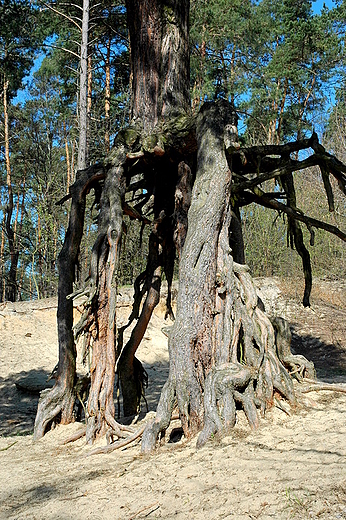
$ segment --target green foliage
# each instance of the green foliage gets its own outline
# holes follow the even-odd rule
[[[247,137],[250,142],[275,143],[295,137],[301,138],[305,130],[312,130],[314,116],[326,101],[326,89],[335,72],[335,66],[340,55],[340,43],[333,29],[332,15],[325,10],[319,15],[313,14],[310,0],[303,0],[298,3],[292,0],[279,1],[275,0],[263,0],[258,5],[256,11],[258,34],[258,45],[254,58],[252,67],[255,72],[250,81],[250,96],[243,106],[251,115],[247,122]]]
[[[39,26],[34,25],[41,38],[45,38],[46,54],[41,66],[32,79],[27,102],[9,107],[10,127],[10,153],[15,211],[12,217],[12,227],[17,227],[16,242],[19,253],[18,268],[18,297],[22,299],[54,295],[57,290],[57,258],[63,242],[68,220],[68,203],[62,207],[55,204],[68,192],[69,185],[74,181],[78,132],[77,93],[77,76],[79,64],[78,49],[78,19],[81,15],[77,4],[68,5],[58,2],[52,4],[54,11],[47,9],[33,9],[23,2],[5,2],[0,5],[1,13],[5,13],[9,21],[8,27],[0,26],[0,44],[4,50],[8,42],[20,53],[0,62],[10,75],[11,95],[21,86],[21,79],[31,68],[38,40],[34,38],[33,25],[39,19]],[[111,41],[110,67],[111,95],[109,122],[112,136],[127,119],[127,87],[129,79],[128,53],[125,44],[124,12],[117,3],[104,3],[93,6],[91,18],[93,37],[90,49],[92,56],[92,85],[90,118],[89,122],[92,138],[90,148],[90,162],[101,161],[105,156],[105,43]],[[85,251],[81,256],[81,280],[88,276],[88,253],[91,249],[97,214],[95,210],[87,212]],[[5,281],[9,267],[9,251],[3,227],[4,247],[2,251],[0,281]],[[6,192],[0,189],[0,220],[2,225],[6,201]],[[5,186],[6,173],[4,155],[0,155],[1,186]],[[19,23],[19,6],[26,19]],[[68,18],[56,14],[60,9]],[[93,205],[90,198],[89,209]],[[1,290],[0,300],[4,297]],[[0,57],[5,57],[5,50]]]
[[[38,47],[38,43],[36,31],[37,27],[37,20],[36,13],[32,6],[31,2],[24,0],[0,0],[0,89],[2,90],[5,77],[9,82],[9,97],[13,97],[22,84],[22,80],[28,73],[33,64],[35,53]]]
[[[253,7],[251,0],[232,0],[231,2],[223,0],[196,0],[191,2],[191,29],[192,51],[191,55],[192,99],[200,103],[207,99],[213,99],[219,97],[237,99],[246,91],[247,61],[251,46],[251,42],[255,35],[253,31],[252,21]]]

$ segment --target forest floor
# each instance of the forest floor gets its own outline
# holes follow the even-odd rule
[[[328,519],[346,519],[346,393],[323,391],[305,394],[304,407],[290,416],[274,407],[261,422],[259,430],[252,433],[242,413],[238,413],[238,421],[231,435],[221,440],[215,439],[196,452],[195,439],[188,442],[180,436],[179,421],[174,422],[167,436],[170,440],[150,456],[141,456],[139,443],[109,454],[92,455],[83,438],[63,446],[63,441],[81,428],[79,423],[57,427],[35,444],[32,435],[38,392],[57,362],[56,300],[0,304],[0,520],[78,520],[191,519]],[[298,281],[263,278],[255,282],[268,311],[287,318],[292,325],[294,352],[303,354],[315,363],[318,379],[328,382],[346,383],[346,282],[315,281],[311,309],[306,309],[300,304],[301,290]],[[147,394],[149,409],[152,416],[168,371],[167,339],[160,329],[165,326],[163,305],[159,304],[138,354],[150,376]],[[123,324],[130,309],[131,297],[128,290],[123,290],[118,309],[119,319]],[[147,421],[148,415],[143,412],[138,422]]]

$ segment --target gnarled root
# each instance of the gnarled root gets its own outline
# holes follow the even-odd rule
[[[96,448],[91,451],[88,455],[89,456],[97,454],[103,454],[108,453],[117,449],[123,448],[138,439],[142,434],[144,430],[145,426],[144,424],[142,427],[141,427],[135,432],[123,439],[116,442],[113,442],[104,447]]]
[[[258,428],[259,420],[256,407],[256,400],[254,392],[252,374],[250,369],[238,363],[229,363],[213,368],[209,373],[205,381],[204,402],[205,415],[204,422],[204,427],[199,436],[197,442],[197,448],[201,447],[215,434],[219,432],[226,433],[236,424],[236,402],[241,403],[250,425],[254,429]]]
[[[74,388],[70,389],[63,380],[58,380],[52,389],[44,389],[41,393],[36,416],[34,430],[34,440],[37,440],[43,437],[49,426],[51,424],[61,415],[60,420],[61,424],[66,424],[70,422],[73,414],[73,410],[76,398]]]
[[[165,431],[169,425],[171,420],[175,399],[175,382],[169,378],[163,387],[160,398],[155,419],[148,423],[144,431],[142,439],[141,448],[142,453],[149,453],[154,450],[159,433]]]
[[[271,321],[275,330],[276,336],[276,345],[278,357],[285,367],[289,370],[290,374],[296,378],[300,382],[302,382],[304,378],[313,379],[317,378],[313,362],[307,360],[304,356],[291,354],[291,341],[292,337],[289,325],[286,320],[280,317],[274,317]]]

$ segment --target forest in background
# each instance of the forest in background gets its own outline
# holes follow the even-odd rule
[[[0,301],[48,297],[57,294],[57,258],[62,246],[68,221],[68,202],[56,204],[67,196],[78,166],[81,120],[80,86],[81,76],[82,23],[86,0],[70,4],[59,0],[54,3],[0,0],[0,81],[1,103],[0,126],[0,211],[1,233],[0,256]],[[346,161],[345,29],[346,5],[341,1],[332,9],[323,8],[319,14],[314,13],[311,1],[273,0],[252,1],[194,0],[191,4],[191,95],[193,110],[197,111],[204,101],[225,98],[232,101],[240,114],[239,133],[243,144],[275,144],[310,136],[313,130],[318,132],[325,147],[340,159]],[[85,102],[87,118],[87,142],[86,165],[101,162],[108,154],[117,131],[129,121],[129,46],[124,5],[120,2],[90,2],[87,53],[87,96]],[[297,253],[287,246],[287,223],[284,216],[252,204],[242,209],[247,261],[254,275],[299,276],[302,262]],[[298,207],[313,217],[346,229],[345,201],[335,196],[335,212],[330,212],[324,197],[324,184],[318,168],[312,168],[299,180]],[[346,274],[346,253],[344,245],[338,238],[317,230],[314,246],[309,247],[314,275],[345,278]],[[148,241],[148,230],[138,233],[139,223],[126,216],[119,284],[131,284],[144,268]],[[88,277],[91,249],[95,239],[98,209],[90,198],[80,256],[79,279],[83,282]],[[15,98],[25,83],[27,91],[25,99]],[[272,185],[271,192],[279,189],[272,180]],[[30,75],[34,63],[36,71]]]

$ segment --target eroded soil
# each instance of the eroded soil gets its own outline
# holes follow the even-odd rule
[[[346,518],[346,393],[320,391],[306,394],[303,407],[291,416],[276,408],[269,412],[256,433],[251,432],[241,412],[232,435],[222,440],[215,439],[199,451],[195,450],[195,439],[188,442],[179,436],[179,420],[172,424],[171,441],[162,446],[150,457],[141,457],[139,444],[105,455],[92,455],[82,439],[67,445],[60,444],[81,426],[77,423],[57,428],[33,444],[32,433],[39,388],[43,385],[57,362],[56,300],[0,305],[0,518],[14,520],[28,519],[47,520],[67,519],[124,520],[147,518],[184,519],[323,519]],[[346,383],[346,282],[315,281],[311,309],[304,309],[300,302],[302,288],[296,282],[273,279],[257,279],[256,284],[268,311],[286,317],[292,325],[294,350],[314,361],[319,379],[328,382]],[[149,374],[148,402],[151,416],[168,372],[167,338],[160,329],[165,325],[162,307],[157,310],[138,354]],[[127,291],[123,291],[118,315],[121,322],[125,322],[131,300]],[[146,421],[144,410],[138,422]],[[79,371],[86,370],[79,362]]]

